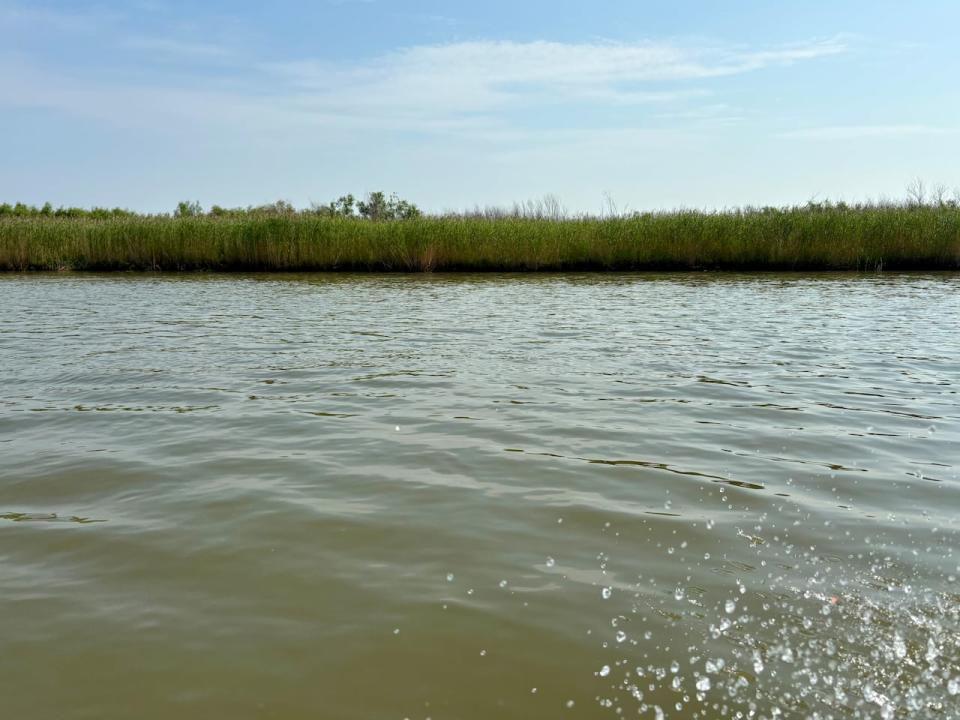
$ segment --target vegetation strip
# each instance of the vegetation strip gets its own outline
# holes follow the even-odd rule
[[[679,211],[593,217],[567,217],[545,206],[520,206],[511,211],[485,211],[456,215],[423,215],[413,204],[377,193],[358,203],[349,195],[329,205],[298,211],[285,203],[256,208],[203,212],[196,204],[182,203],[173,215],[139,215],[120,210],[59,210],[0,205],[0,270],[356,271],[747,270],[929,270],[960,269],[960,207],[954,202],[856,205],[816,203],[790,208],[759,208],[715,212]]]

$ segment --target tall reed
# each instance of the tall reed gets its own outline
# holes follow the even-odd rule
[[[718,212],[682,211],[602,218],[527,217],[519,213],[431,216],[385,221],[305,213],[251,213],[235,215],[165,216],[112,215],[100,217],[0,216],[0,270],[346,270],[378,271],[487,270],[663,270],[738,269],[793,270],[960,269],[960,207],[949,205],[816,205],[778,209],[747,209]]]

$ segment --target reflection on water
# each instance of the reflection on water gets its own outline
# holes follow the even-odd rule
[[[960,557],[958,553],[960,386],[960,277],[953,275],[583,275],[559,276],[0,276],[0,573],[0,683],[5,715],[30,718],[175,717],[351,718],[951,718],[960,715]]]

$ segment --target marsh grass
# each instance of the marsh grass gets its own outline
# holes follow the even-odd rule
[[[384,221],[307,213],[249,213],[234,215],[65,217],[47,216],[0,216],[0,270],[256,270],[449,271],[668,270],[807,270],[960,269],[960,209],[955,205],[810,205],[793,208],[748,209],[718,212],[680,211],[613,217],[566,217],[517,213],[426,216]]]

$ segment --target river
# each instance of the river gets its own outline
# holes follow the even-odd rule
[[[950,718],[960,716],[960,274],[187,275],[0,275],[0,691],[4,717],[67,720],[86,718],[480,719],[503,718]]]

